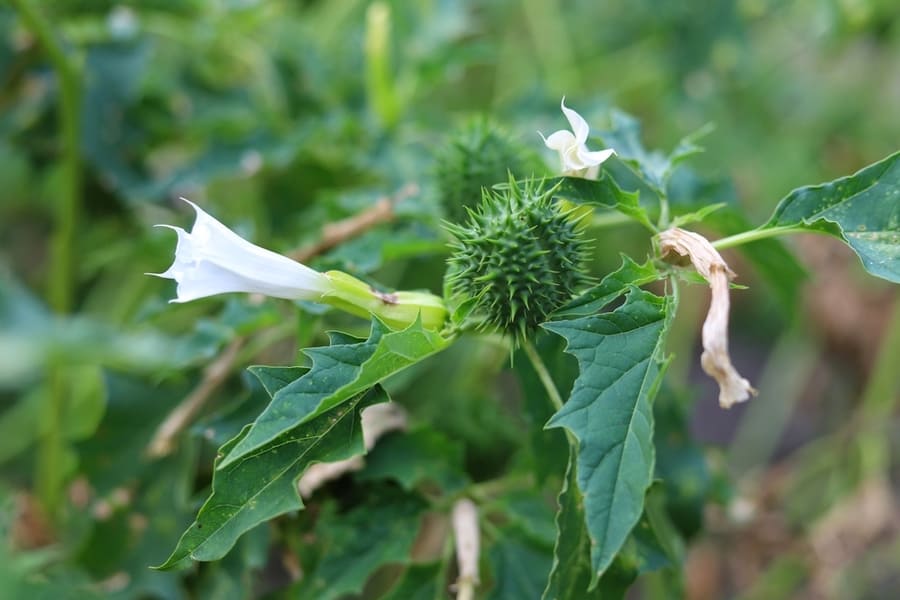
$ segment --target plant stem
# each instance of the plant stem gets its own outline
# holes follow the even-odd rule
[[[658,223],[658,229],[662,231],[668,228],[670,223],[670,211],[669,202],[667,196],[663,191],[659,191],[660,213]]]
[[[523,342],[523,349],[531,362],[553,405],[557,411],[563,409],[563,401],[542,359],[530,339]]]
[[[816,232],[802,227],[794,226],[779,226],[762,229],[756,229],[744,232],[720,239],[712,242],[712,246],[718,249],[725,249],[768,238],[792,233],[811,232]]]
[[[59,314],[67,313],[72,309],[74,291],[75,239],[81,207],[82,167],[79,148],[80,138],[81,79],[78,67],[53,30],[50,23],[39,11],[32,0],[11,0],[23,22],[42,46],[57,75],[59,99],[57,109],[61,132],[60,160],[62,177],[61,195],[55,205],[55,225],[50,244],[51,263],[47,291],[49,304]],[[49,395],[46,428],[37,453],[35,478],[38,494],[48,514],[54,518],[61,500],[66,468],[65,462],[66,442],[63,430],[63,415],[67,398],[67,388],[64,371],[60,366],[53,366],[48,373]]]
[[[56,35],[47,19],[38,11],[33,0],[13,0],[12,4],[16,7],[24,23],[42,45],[57,75],[59,90],[58,114],[61,130],[61,161],[63,177],[62,193],[56,205],[56,223],[51,245],[51,268],[48,289],[49,302],[57,313],[66,313],[71,309],[74,284],[75,233],[77,229],[81,204],[82,170],[79,147],[80,133],[81,83],[77,66]]]

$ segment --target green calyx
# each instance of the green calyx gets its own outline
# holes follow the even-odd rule
[[[535,184],[527,183],[522,189],[511,177],[508,186],[503,190],[485,191],[480,208],[471,212],[467,225],[446,223],[447,228],[455,237],[447,281],[453,297],[464,302],[471,301],[480,328],[498,330],[513,336],[518,340],[526,338],[558,308],[570,300],[578,288],[588,279],[583,269],[588,249],[575,213],[563,209],[553,197],[554,188],[545,189],[542,183]]]
[[[509,172],[518,178],[528,176],[538,166],[536,160],[532,160],[525,148],[500,128],[485,118],[471,120],[450,137],[436,158],[434,175],[441,201],[449,220],[455,222],[465,220],[467,209],[477,206],[482,197],[482,188],[489,188],[495,184],[505,181]]]
[[[339,271],[329,271],[324,274],[330,283],[330,290],[323,294],[321,301],[346,312],[365,318],[376,317],[393,329],[404,329],[419,320],[425,329],[437,330],[442,327],[447,317],[448,312],[442,298],[426,292],[417,292],[401,291],[386,293],[379,292],[364,282],[346,273]]]

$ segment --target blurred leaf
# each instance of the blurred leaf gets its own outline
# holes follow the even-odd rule
[[[317,524],[317,533],[322,539],[322,556],[314,571],[307,574],[292,597],[313,600],[330,600],[361,592],[366,581],[375,570],[387,564],[405,564],[409,562],[413,544],[418,534],[421,518],[427,506],[423,500],[416,495],[385,490],[378,490],[363,504],[344,514],[331,515]]]
[[[611,129],[604,131],[599,134],[604,146],[615,149],[617,158],[636,168],[638,174],[659,196],[664,194],[669,180],[679,164],[689,157],[704,150],[694,142],[711,132],[710,126],[702,127],[692,134],[681,139],[675,149],[668,155],[658,151],[647,151],[641,141],[641,126],[639,121],[626,113],[614,110],[611,116]]]
[[[501,500],[505,519],[521,533],[542,546],[551,547],[556,539],[556,529],[554,525],[554,513],[544,494],[540,493],[536,490],[523,490],[506,494]]]
[[[221,470],[300,424],[305,423],[375,385],[391,375],[445,348],[451,342],[435,332],[427,330],[418,322],[401,331],[392,331],[376,319],[373,323],[369,338],[363,342],[351,343],[340,342],[330,346],[303,350],[313,361],[313,367],[300,378],[280,389],[272,397],[272,402],[239,440],[228,449],[217,468]]]
[[[12,458],[30,446],[38,436],[41,420],[40,416],[42,412],[46,393],[43,386],[39,386],[21,395],[12,407],[6,408],[0,416],[0,463]]]
[[[577,358],[580,372],[568,401],[548,422],[547,427],[566,427],[578,440],[578,485],[585,499],[587,526],[592,542],[592,564],[596,578],[607,569],[642,513],[645,493],[652,480],[654,465],[652,401],[658,389],[661,372],[660,366],[670,307],[665,299],[632,287],[622,306],[612,312],[566,321],[552,321],[543,327],[564,337],[568,343],[566,351]]]
[[[246,392],[235,395],[234,399],[226,403],[206,418],[201,420],[191,428],[192,432],[214,448],[218,448],[239,434],[245,425],[253,420],[266,407],[270,400],[270,395],[266,389],[278,389],[277,384],[268,379],[270,387],[266,388],[259,378],[260,372],[256,376],[245,370],[240,375],[241,383]],[[285,377],[289,377],[282,386],[299,377],[307,369],[299,367],[268,367],[266,371],[275,373],[271,378],[277,377],[278,373],[283,370]]]
[[[552,560],[550,548],[536,543],[520,533],[517,528],[509,527],[501,530],[501,536],[487,551],[493,573],[494,587],[486,597],[492,600],[520,600],[526,598],[539,598],[545,584]]]
[[[134,101],[140,80],[146,73],[145,67],[150,55],[148,44],[123,42],[92,46],[87,53],[84,68],[84,95],[81,118],[82,146],[85,156],[102,175],[106,183],[119,190],[126,190],[138,186],[144,179],[132,163],[138,160],[135,135],[134,122],[128,119],[126,112],[129,104]]]
[[[361,393],[344,404],[303,424],[295,426],[253,453],[224,467],[217,465],[213,478],[211,494],[200,510],[195,521],[183,535],[169,558],[158,569],[167,569],[182,565],[189,558],[195,560],[215,560],[224,556],[243,533],[263,522],[286,512],[304,508],[295,483],[309,465],[315,462],[328,462],[346,459],[364,452],[359,413],[366,407],[386,400],[385,394],[378,386],[365,393]],[[248,433],[249,425],[241,434],[220,449],[219,456],[223,456]]]
[[[88,570],[95,579],[109,581],[103,596],[111,600],[126,600],[138,597],[185,598],[180,575],[173,572],[163,573],[151,570],[148,566],[171,547],[171,539],[189,522],[192,511],[189,494],[197,466],[197,453],[190,446],[164,459],[143,467],[140,479],[119,482],[119,488],[98,498],[95,507],[104,506],[111,514],[98,513],[90,535],[78,548],[78,563]]]
[[[75,446],[81,459],[81,470],[89,479],[96,493],[102,496],[145,476],[155,468],[144,456],[145,449],[157,428],[166,416],[182,399],[188,391],[186,384],[176,385],[141,380],[136,377],[105,373],[104,385],[107,401],[102,420],[93,435],[78,442]]]
[[[765,283],[769,285],[778,298],[777,306],[789,314],[797,305],[805,281],[809,278],[809,274],[783,242],[777,239],[764,239],[736,248],[751,263]],[[726,209],[712,214],[705,223],[723,235],[734,235],[752,229],[749,220],[734,209]]]
[[[712,492],[712,478],[702,448],[691,439],[689,425],[689,402],[664,388],[654,404],[656,469],[655,474],[665,487],[665,498],[666,508],[678,530],[688,539],[702,528],[704,508]]]
[[[317,262],[317,266],[327,269],[333,268],[358,273],[370,273],[383,266],[385,262],[395,261],[446,252],[446,241],[437,235],[434,229],[417,226],[400,226],[402,227],[379,228],[343,243],[325,257]]]
[[[735,235],[752,229],[752,224],[739,208],[736,189],[730,179],[705,177],[699,175],[692,170],[681,166],[669,181],[669,197],[676,222],[688,216],[705,213],[702,223],[724,236]],[[758,241],[736,248],[753,266],[765,284],[771,288],[778,300],[771,305],[789,315],[797,305],[802,286],[808,277],[807,272],[781,240],[772,238]],[[723,206],[710,214],[708,209],[713,206]]]
[[[68,368],[63,371],[64,383],[66,387],[66,397],[64,402],[62,418],[63,426],[66,436],[70,440],[79,440],[88,438],[94,434],[102,419],[106,406],[106,390],[102,370],[96,366],[87,365]]]
[[[779,227],[828,233],[842,239],[853,248],[871,274],[900,284],[900,151],[853,174],[828,183],[796,189],[780,201],[769,221],[759,229],[764,230]]]
[[[709,205],[696,211],[678,215],[678,216],[673,219],[671,225],[673,227],[680,227],[697,222],[702,222],[711,214],[728,206],[724,203],[715,204]]]
[[[66,318],[53,315],[23,287],[8,279],[0,278],[0,353],[5,359],[0,365],[0,387],[16,387],[45,373],[50,366],[64,366],[68,368],[89,369],[93,366],[108,366],[135,373],[156,372],[176,362],[171,350],[173,339],[151,330],[128,332],[99,321],[81,316]]]
[[[409,491],[422,482],[430,482],[438,485],[444,493],[451,494],[456,493],[467,484],[468,479],[463,469],[463,446],[458,442],[450,439],[440,432],[429,429],[421,429],[408,433],[395,433],[380,440],[366,458],[366,468],[355,476],[358,481],[368,481],[387,478],[395,479],[405,490]]]
[[[438,600],[444,597],[444,589],[445,585],[441,578],[442,566],[439,562],[421,564],[414,564],[409,566],[399,581],[382,600]]]

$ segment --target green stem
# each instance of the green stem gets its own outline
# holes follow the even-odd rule
[[[712,242],[712,246],[718,249],[725,249],[768,238],[793,233],[810,232],[810,230],[800,226],[779,226],[768,228],[751,230],[720,239]]]
[[[72,309],[74,291],[75,239],[81,207],[82,167],[79,148],[80,134],[81,80],[78,66],[53,30],[49,21],[41,14],[33,0],[11,0],[23,22],[42,46],[56,73],[59,89],[58,115],[61,131],[61,146],[60,159],[62,179],[61,194],[55,206],[55,225],[50,245],[51,262],[47,292],[50,305],[58,313],[67,313]],[[45,433],[38,450],[35,479],[38,494],[51,518],[56,516],[56,508],[60,505],[65,477],[66,442],[62,423],[67,391],[64,371],[57,365],[48,374],[50,396]]]
[[[563,409],[563,401],[542,359],[530,339],[523,342],[523,349],[531,362],[553,405],[557,411]]]
[[[390,6],[384,2],[373,2],[366,11],[366,23],[364,49],[367,95],[374,112],[384,127],[391,128],[396,122],[399,115],[399,106],[390,66],[391,16]]]
[[[658,229],[662,231],[668,228],[670,221],[670,210],[669,203],[666,193],[659,192],[660,212],[658,223]]]
[[[79,149],[80,131],[81,85],[78,67],[53,30],[48,20],[38,11],[33,0],[12,0],[24,23],[42,45],[57,75],[59,88],[58,112],[61,131],[61,161],[63,178],[62,193],[56,206],[56,223],[51,245],[51,268],[48,293],[51,306],[59,313],[70,312],[73,297],[75,253],[74,244],[81,204],[82,168]]]

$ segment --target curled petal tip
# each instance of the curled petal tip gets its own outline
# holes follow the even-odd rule
[[[548,137],[541,136],[546,146],[557,151],[560,157],[563,174],[593,178],[597,176],[598,166],[615,152],[611,149],[591,152],[586,145],[589,134],[589,126],[583,117],[576,111],[567,107],[563,96],[560,107],[569,123],[571,131],[562,130],[555,132]]]

